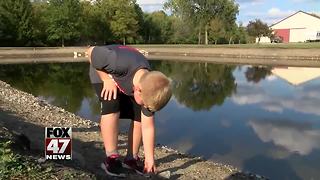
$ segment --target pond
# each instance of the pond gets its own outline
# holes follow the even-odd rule
[[[320,68],[276,67],[243,66],[200,63],[193,63],[162,61],[152,61],[151,65],[153,69],[161,71],[170,77],[173,82],[173,97],[167,106],[156,114],[157,138],[157,143],[165,144],[180,151],[203,157],[218,162],[230,164],[244,171],[248,171],[266,176],[272,179],[317,179],[320,175],[320,78]],[[0,79],[9,83],[14,87],[33,94],[53,104],[64,108],[82,117],[99,122],[99,104],[93,90],[90,85],[88,74],[88,65],[84,63],[67,63],[65,64],[35,64],[13,65],[0,65]],[[121,120],[121,129],[125,131],[129,120]]]

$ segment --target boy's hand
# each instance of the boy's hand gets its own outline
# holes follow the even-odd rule
[[[103,88],[101,92],[101,97],[105,100],[109,100],[109,102],[112,98],[115,99],[116,99],[117,95],[117,86],[116,86],[114,81],[110,77],[110,79],[103,80]]]
[[[144,169],[144,173],[152,173],[156,174],[157,171],[156,168],[154,161],[150,161],[152,162],[145,161]]]

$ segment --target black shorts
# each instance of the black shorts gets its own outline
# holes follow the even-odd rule
[[[126,119],[130,119],[136,121],[141,121],[141,105],[137,104],[133,96],[129,96],[125,94],[118,90],[116,99],[108,100],[104,100],[101,96],[101,92],[103,88],[103,84],[101,83],[97,83],[99,84],[92,84],[101,103],[101,115],[105,115],[107,114],[120,112],[120,118]]]

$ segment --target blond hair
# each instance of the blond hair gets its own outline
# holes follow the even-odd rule
[[[172,93],[170,80],[162,73],[158,71],[151,71],[144,74],[143,74],[140,80],[141,90],[141,97],[143,101],[145,106],[150,110],[153,111],[157,111],[161,109],[167,104],[171,97]]]

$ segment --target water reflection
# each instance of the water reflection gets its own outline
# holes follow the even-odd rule
[[[234,91],[235,93],[236,86],[235,79],[232,73],[236,66],[224,65],[220,65],[204,63],[186,63],[168,62],[164,61],[162,62],[154,63],[154,68],[163,72],[170,77],[173,81],[173,93],[176,99],[182,104],[196,111],[203,110],[208,110],[215,105],[222,105],[226,97],[231,96]]]
[[[153,69],[162,71],[172,79],[174,96],[167,106],[156,114],[157,134],[157,142],[171,146],[182,151],[224,163],[231,164],[241,169],[250,171],[264,175],[273,179],[315,179],[320,176],[320,90],[319,68],[265,67],[222,65],[203,63],[183,63],[163,61],[152,61],[151,65]],[[93,120],[98,120],[99,110],[99,104],[88,78],[88,65],[84,63],[74,64],[6,65],[0,65],[0,79],[8,82],[15,87],[45,99],[55,105],[60,106],[81,116]]]
[[[259,174],[270,174],[271,171],[273,175],[269,178],[276,180],[301,180],[306,178],[300,177],[299,177],[296,171],[292,167],[286,160],[278,159],[274,159],[267,156],[261,155],[257,155],[247,160],[244,164],[244,168],[245,170],[249,170],[255,172]]]
[[[0,78],[13,86],[24,91],[28,92],[45,99],[51,103],[72,112],[78,112],[81,108],[83,100],[88,98],[91,111],[99,113],[99,107],[95,101],[93,92],[89,82],[87,64],[80,64],[69,63],[65,64],[40,64],[36,65],[32,64],[18,65],[10,65],[10,68],[4,65],[0,66]]]
[[[301,155],[307,155],[311,153],[314,149],[320,149],[320,129],[314,129],[313,124],[305,122],[296,122],[288,120],[252,120],[248,123],[254,131],[263,142],[271,142],[278,146],[285,148],[288,152],[293,153],[297,153]]]
[[[245,75],[247,79],[248,83],[249,82],[259,83],[262,79],[263,80],[268,76],[272,74],[271,69],[273,68],[271,67],[255,66],[251,67],[248,67],[245,73]]]
[[[317,78],[320,77],[320,68],[311,68],[293,67],[280,67],[276,68],[273,68],[271,73],[285,80],[291,84],[298,86],[302,84]]]
[[[255,86],[251,84],[242,83],[238,83],[237,93],[232,97],[232,101],[239,105],[249,105],[258,104],[262,108],[268,111],[273,112],[281,113],[287,110],[291,110],[303,113],[313,114],[316,115],[320,115],[319,107],[320,105],[320,84],[312,84],[307,86],[303,86],[292,91],[288,90],[283,92],[281,88],[271,92],[270,90],[263,86]]]

